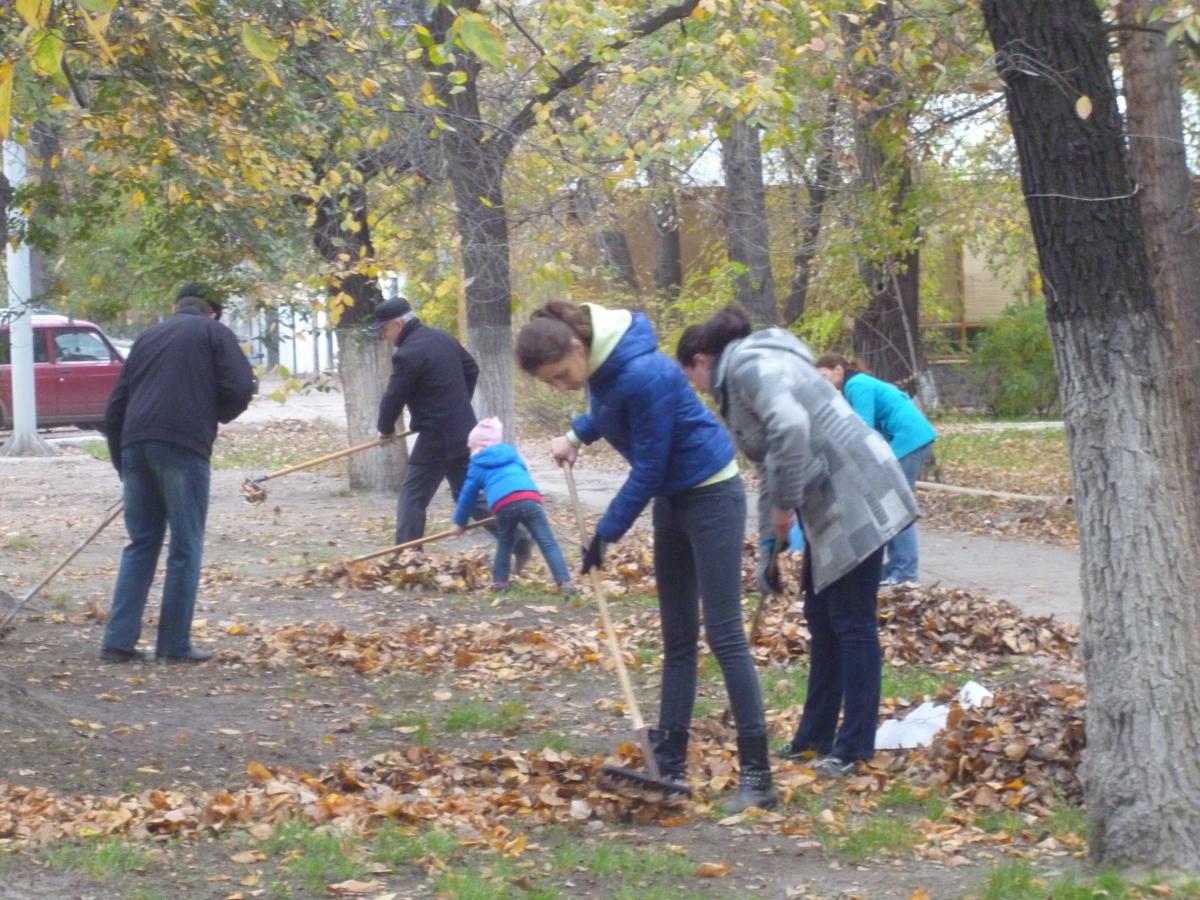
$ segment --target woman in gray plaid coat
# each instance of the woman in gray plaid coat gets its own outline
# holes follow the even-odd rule
[[[793,516],[798,513],[807,545],[803,574],[804,610],[811,637],[811,668],[805,709],[795,736],[783,752],[788,758],[817,754],[816,772],[828,775],[848,774],[873,756],[880,697],[882,663],[876,607],[884,544],[918,517],[917,505],[899,464],[885,440],[859,418],[839,393],[816,370],[810,350],[797,337],[777,327],[751,333],[750,321],[742,309],[732,304],[704,323],[687,328],[680,340],[676,355],[693,387],[713,395],[740,451],[759,467],[760,588],[771,589],[765,564],[776,544],[786,542]]]

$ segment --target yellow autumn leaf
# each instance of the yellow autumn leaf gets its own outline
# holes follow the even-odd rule
[[[1087,120],[1092,115],[1093,109],[1092,101],[1088,95],[1082,95],[1076,101],[1075,108],[1076,113],[1080,119]]]
[[[51,0],[16,0],[15,6],[18,13],[30,29],[42,29],[48,20],[51,7]]]
[[[379,87],[379,83],[373,79],[364,76],[360,83],[360,90],[364,96],[370,98],[375,94]]]
[[[0,141],[8,139],[10,132],[13,79],[13,62],[2,62],[0,66]]]

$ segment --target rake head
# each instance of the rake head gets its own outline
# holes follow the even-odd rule
[[[642,799],[650,800],[691,797],[693,793],[692,788],[686,782],[663,778],[656,779],[642,771],[618,766],[604,765],[597,779],[597,785],[625,795],[635,795]]]
[[[242,495],[245,501],[252,504],[258,504],[266,501],[268,496],[266,489],[260,484],[252,479],[246,479],[243,483],[241,490]]]

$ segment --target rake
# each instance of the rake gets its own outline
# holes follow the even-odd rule
[[[249,503],[256,504],[264,502],[268,496],[266,489],[262,487],[263,482],[310,468],[367,450],[387,444],[415,433],[410,430],[392,436],[382,437],[299,463],[265,475],[245,479],[241,489],[242,497]]]
[[[454,537],[457,533],[454,529],[444,531],[426,536],[353,558],[351,562],[362,562],[398,553],[404,550],[420,546],[424,544]],[[465,531],[495,523],[494,516],[467,524],[464,528]]]
[[[608,765],[601,767],[602,774],[613,780],[668,793],[692,796],[692,789],[687,783],[662,777],[651,743],[648,728],[643,719],[614,630],[605,594],[600,582],[597,568],[590,571],[593,593],[600,611],[602,625],[606,635],[608,648],[614,662],[624,701],[642,754],[645,772],[622,767]],[[563,467],[580,534],[580,540],[584,546],[589,542],[571,465]]]
[[[123,499],[110,506],[104,518],[89,535],[66,556],[57,566],[30,590],[24,596],[5,616],[0,623],[0,639],[6,634],[9,624],[19,612],[26,605],[39,593],[85,548],[110,524],[123,512]]]

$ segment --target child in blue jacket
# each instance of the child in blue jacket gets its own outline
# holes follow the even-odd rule
[[[491,417],[478,422],[467,438],[472,454],[465,481],[458,497],[454,518],[455,531],[458,535],[464,531],[479,492],[484,490],[487,504],[496,519],[497,543],[493,571],[493,589],[505,589],[508,585],[513,550],[519,525],[523,524],[538,545],[556,583],[564,591],[570,590],[570,577],[563,554],[552,532],[542,504],[542,497],[516,449],[502,442],[503,426],[499,419]]]

